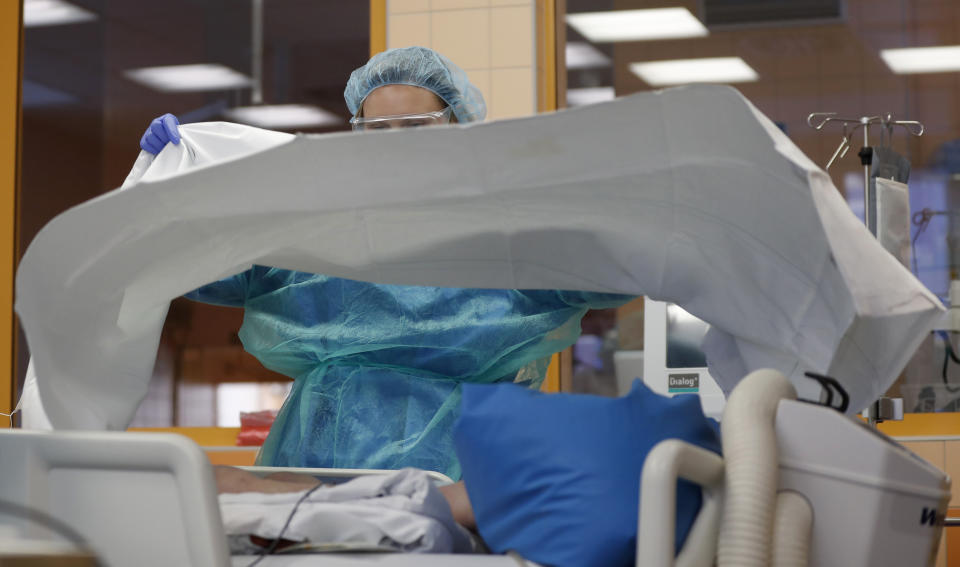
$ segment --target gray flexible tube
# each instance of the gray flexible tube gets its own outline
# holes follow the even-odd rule
[[[726,465],[724,507],[718,549],[718,563],[720,567],[770,567],[772,554],[771,550],[778,483],[778,449],[774,427],[777,408],[781,399],[796,399],[796,391],[787,378],[776,370],[760,369],[746,376],[731,393],[726,406],[721,424],[724,458]]]
[[[808,567],[810,546],[812,534],[813,510],[807,499],[795,491],[783,491],[778,494],[775,516],[771,567]]]

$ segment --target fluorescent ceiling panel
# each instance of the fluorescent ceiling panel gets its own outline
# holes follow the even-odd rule
[[[922,47],[891,49],[880,50],[880,56],[895,74],[935,73],[960,71],[960,46],[937,46],[935,47]]]
[[[615,97],[615,91],[613,86],[601,87],[579,88],[568,89],[566,97],[568,106],[572,107],[586,105],[613,100]]]
[[[24,0],[23,9],[23,26],[28,27],[51,26],[85,22],[97,19],[96,14],[62,0]]]
[[[708,36],[707,28],[685,7],[666,8],[576,13],[566,15],[566,22],[583,36],[594,43],[672,39]]]
[[[571,70],[580,69],[608,67],[612,64],[609,57],[588,43],[584,42],[569,42],[566,46],[565,51],[566,67]]]
[[[712,58],[670,60],[636,63],[630,63],[630,71],[650,85],[654,87],[695,83],[728,83],[751,82],[758,80],[758,74],[742,59],[738,57],[718,57]]]
[[[230,120],[264,128],[281,130],[299,128],[313,128],[338,124],[344,121],[338,116],[317,106],[291,104],[283,105],[268,105],[241,107],[235,108],[225,111],[225,116]]]
[[[250,78],[221,64],[200,64],[178,65],[150,67],[129,70],[124,73],[127,78],[140,84],[161,92],[195,92],[236,89],[249,87],[252,83]]]

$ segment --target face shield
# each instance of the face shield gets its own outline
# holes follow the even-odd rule
[[[448,106],[442,110],[431,112],[423,113],[369,117],[360,117],[356,116],[350,119],[353,130],[358,131],[378,130],[396,128],[412,128],[448,124],[451,120],[452,108]]]

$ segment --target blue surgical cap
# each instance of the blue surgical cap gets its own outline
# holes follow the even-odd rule
[[[486,107],[482,94],[469,80],[466,73],[445,57],[430,49],[422,47],[407,47],[387,50],[374,56],[363,66],[353,71],[344,91],[345,101],[352,115],[356,116],[367,96],[374,90],[382,86],[396,84],[416,86],[432,91],[451,108],[458,121],[462,123],[484,120],[486,113]]]

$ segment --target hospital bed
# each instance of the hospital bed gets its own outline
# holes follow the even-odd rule
[[[861,565],[882,566],[921,565],[935,557],[951,486],[947,476],[883,435],[829,407],[798,401],[788,380],[774,371],[759,371],[749,375],[731,395],[724,417],[724,458],[676,440],[663,441],[649,453],[642,475],[636,564],[645,567],[712,565],[716,557],[793,555],[778,565]],[[228,556],[210,464],[197,444],[176,434],[0,431],[0,499],[47,513],[75,528],[108,565],[248,565],[256,557]],[[516,556],[473,555],[333,554],[269,556],[260,565],[349,566],[461,565],[492,566],[536,565]],[[676,479],[684,478],[702,486],[705,501],[677,561],[673,556]],[[24,537],[49,537],[48,533],[22,518],[14,521]],[[357,472],[308,469],[300,471],[337,482]],[[750,565],[734,558],[730,564]]]
[[[712,374],[726,391],[739,381],[723,413],[724,458],[667,440],[652,451],[643,470],[638,528],[638,563],[645,567],[672,565],[673,489],[677,475],[703,485],[707,497],[676,565],[764,565],[774,549],[781,565],[924,565],[933,559],[949,494],[949,478],[896,444],[833,409],[795,400],[786,378],[773,370],[743,378],[748,369],[779,367],[807,399],[818,399],[819,387],[802,379],[808,368],[835,375],[849,393],[852,414],[887,389],[943,309],[938,300],[876,243],[843,202],[829,178],[737,92],[719,87],[693,87],[645,94],[574,111],[494,124],[367,136],[288,136],[227,125],[184,126],[184,142],[140,163],[139,187],[110,194],[62,214],[39,233],[19,266],[17,306],[37,366],[34,411],[42,405],[54,426],[65,429],[123,429],[146,389],[168,301],[199,286],[258,264],[394,284],[533,289],[568,289],[637,294],[670,301],[711,323]],[[180,438],[69,432],[0,432],[0,497],[51,513],[75,524],[111,563],[228,565],[209,468],[198,448]],[[411,558],[392,555],[268,558],[283,564],[406,564]],[[518,559],[499,556],[456,557],[457,564],[514,565]],[[364,168],[353,161],[362,155],[378,155],[378,168]],[[318,190],[320,179],[335,190],[336,200]],[[418,565],[455,559],[415,557]],[[109,521],[90,522],[95,510]]]
[[[202,450],[190,440],[176,434],[112,432],[46,432],[2,430],[0,436],[0,502],[11,502],[56,518],[79,533],[105,565],[207,566],[248,565],[257,557],[229,555],[218,505],[212,468]],[[311,565],[335,567],[341,565],[450,565],[452,556],[439,554],[411,557],[394,553],[327,553],[291,556],[277,555],[265,558],[259,565]],[[58,539],[62,537],[30,518],[0,513],[0,526],[15,526],[19,539]],[[516,566],[518,560],[505,556],[456,556],[457,564],[484,566]],[[286,469],[316,476],[327,482],[340,482],[359,472],[325,469]],[[433,474],[437,482],[450,482],[443,475]],[[362,474],[382,474],[388,471],[358,471]]]

